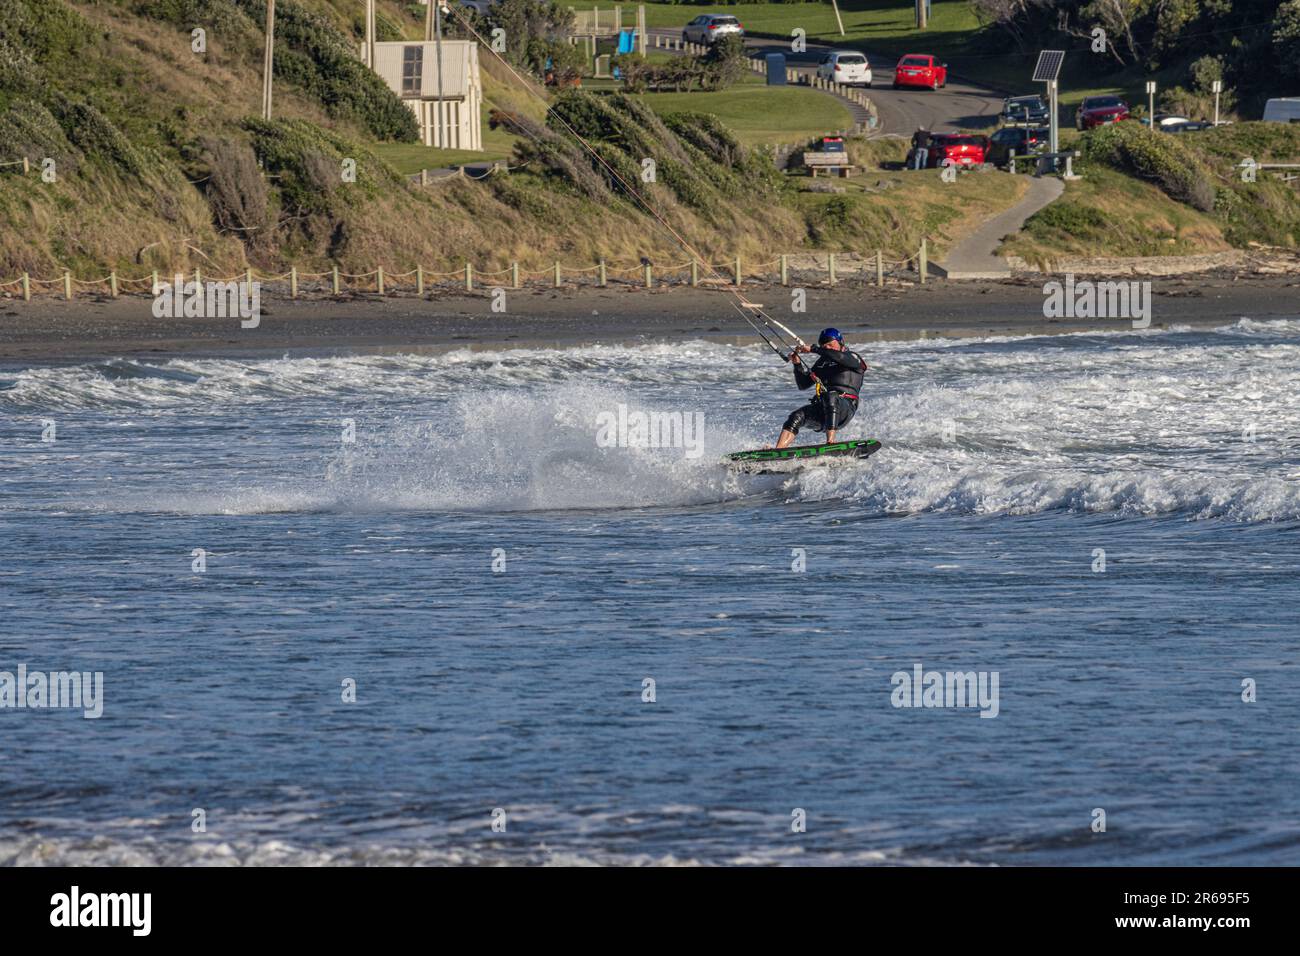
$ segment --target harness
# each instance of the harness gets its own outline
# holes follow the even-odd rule
[[[813,375],[815,389],[814,394],[816,398],[821,400],[825,408],[825,420],[828,431],[836,429],[838,414],[837,399],[841,397],[848,399],[856,404],[859,400],[859,394],[833,386],[827,386],[818,376]]]

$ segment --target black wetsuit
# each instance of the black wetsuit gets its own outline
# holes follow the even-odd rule
[[[794,365],[794,372],[798,388],[805,391],[819,381],[823,387],[820,394],[808,404],[792,412],[783,427],[797,434],[804,425],[823,432],[843,427],[854,417],[858,407],[859,392],[867,365],[859,355],[846,349],[838,350],[817,346],[811,351],[819,357],[809,375],[801,361]]]

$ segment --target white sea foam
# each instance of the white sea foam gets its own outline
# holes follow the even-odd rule
[[[63,501],[72,508],[242,514],[284,511],[608,509],[693,506],[776,493],[790,500],[845,499],[877,512],[1031,513],[1059,509],[1218,517],[1247,521],[1300,519],[1300,323],[1242,320],[1213,331],[884,343],[863,348],[871,364],[862,409],[843,437],[878,437],[887,447],[864,466],[807,469],[788,479],[735,477],[718,462],[727,451],[770,443],[787,411],[803,399],[762,350],[704,343],[565,350],[456,351],[439,355],[245,361],[188,358],[157,365],[132,362],[21,371],[0,393],[0,405],[19,417],[49,414],[221,421],[244,417],[250,429],[275,430],[306,464],[288,471],[252,457],[236,476],[182,489],[118,472],[110,493]],[[704,414],[703,455],[692,460],[679,448],[598,448],[595,416],[621,404],[642,410]],[[322,444],[319,433],[350,414],[361,420],[355,445]],[[158,451],[157,469],[185,469],[187,447],[173,443]],[[194,439],[220,443],[225,459],[242,452],[228,437]]]

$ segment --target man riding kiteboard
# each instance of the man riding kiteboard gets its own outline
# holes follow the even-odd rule
[[[836,328],[827,328],[820,333],[817,346],[797,345],[787,357],[793,363],[796,383],[800,390],[816,387],[815,397],[807,404],[791,413],[784,424],[776,448],[787,448],[794,440],[800,429],[806,425],[817,431],[825,431],[828,444],[835,442],[836,430],[849,422],[857,412],[859,395],[867,364],[859,355],[845,347],[841,333]],[[808,371],[799,357],[800,354],[816,354],[819,360]]]

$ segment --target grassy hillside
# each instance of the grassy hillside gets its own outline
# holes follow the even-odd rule
[[[432,267],[455,268],[468,259],[481,268],[501,268],[513,259],[537,269],[553,261],[634,260],[643,254],[678,260],[681,252],[592,157],[541,120],[545,111],[489,64],[483,73],[488,99],[509,118],[488,135],[488,144],[522,168],[511,174],[422,188],[410,185],[393,166],[423,166],[410,113],[352,54],[361,29],[359,3],[278,0],[275,119],[260,120],[262,28],[261,0],[0,0],[0,162],[28,156],[38,169],[25,177],[13,165],[0,170],[0,274],[103,276],[111,268],[130,275],[199,267],[209,274],[230,274],[250,265],[275,272],[293,264],[304,270]],[[817,130],[820,123],[843,125],[835,100],[804,89],[797,103],[779,105],[787,116],[767,118],[755,99],[762,87],[694,97],[566,94],[557,105],[607,161],[653,200],[668,221],[708,256],[760,258],[827,241],[824,215],[777,171],[766,151],[747,146],[770,134]],[[862,218],[841,217],[834,240],[861,248],[869,239],[897,252],[912,244],[914,229],[893,234]],[[421,36],[423,10],[412,4],[381,3],[380,36]],[[697,108],[709,96],[719,97],[718,112],[735,114],[740,136]],[[963,187],[934,201],[960,209],[976,199]],[[641,185],[638,177],[645,159],[657,162],[657,182]],[[206,30],[206,50],[194,51],[192,30]],[[48,157],[54,176],[38,175]]]
[[[1243,123],[1181,136],[1151,132],[1133,121],[1083,134],[1076,141],[1083,155],[1076,168],[1084,178],[1068,183],[1064,197],[1029,219],[1023,232],[1003,246],[1002,252],[1042,263],[1058,256],[1142,256],[1204,253],[1258,244],[1292,249],[1300,245],[1300,191],[1269,172],[1258,172],[1256,183],[1243,182],[1239,165],[1248,156],[1261,163],[1294,163],[1300,155],[1300,126],[1268,123]]]
[[[649,198],[669,224],[715,262],[739,253],[751,262],[804,248],[908,255],[928,235],[936,258],[966,224],[1013,203],[1022,185],[995,173],[965,175],[953,186],[921,174],[879,171],[881,162],[901,159],[897,142],[850,145],[866,175],[820,192],[778,172],[765,143],[792,140],[846,125],[840,104],[815,91],[746,84],[707,94],[564,93],[551,104],[600,153],[597,161],[486,55],[483,77],[492,123],[483,156],[509,156],[512,173],[419,188],[402,174],[449,157],[419,146],[411,113],[355,56],[361,5],[339,0],[279,0],[274,120],[260,120],[263,0],[0,0],[0,164],[28,157],[35,169],[0,165],[0,278],[26,271],[47,278],[68,269],[80,277],[200,268],[208,274],[231,274],[251,265],[268,271],[301,270],[455,269],[468,260],[481,269],[501,269],[515,259],[531,270],[553,263],[631,262],[643,255],[680,262],[681,251],[608,170],[612,168]],[[1251,187],[1232,180],[1240,156],[1292,161],[1300,152],[1293,129],[1244,124],[1151,147],[1134,123],[1083,137],[1085,180],[1071,185],[1064,199],[1035,218],[1011,249],[1032,258],[1077,251],[1123,254],[1184,251],[1260,242],[1295,245],[1298,219],[1295,189],[1267,178]],[[423,10],[416,4],[382,2],[380,37],[421,36]],[[642,182],[646,159],[655,161],[656,179]],[[194,29],[205,30],[206,48],[195,50]]]

